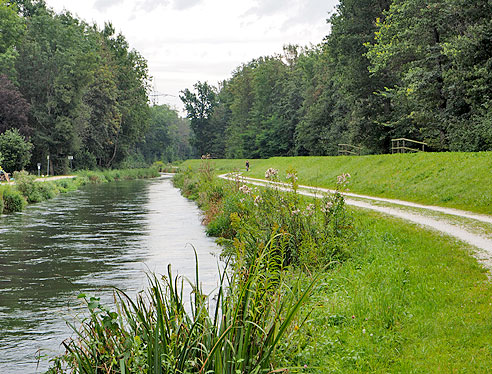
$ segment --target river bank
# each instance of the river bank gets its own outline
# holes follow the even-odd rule
[[[305,266],[292,271],[294,280],[306,272],[321,277],[320,284],[307,303],[302,306],[297,326],[284,338],[282,348],[277,352],[276,361],[279,367],[290,368],[291,372],[333,373],[376,372],[464,372],[487,373],[492,363],[492,354],[489,349],[492,308],[491,297],[492,286],[487,277],[487,271],[472,257],[473,247],[464,243],[398,219],[349,207],[347,211],[352,218],[355,234],[344,251],[345,256],[340,258],[326,270],[304,262]],[[212,186],[200,186],[199,178],[193,178],[203,166],[197,162],[188,174],[189,181],[180,181],[184,193],[198,201],[204,212],[209,234],[225,234],[225,240],[235,242],[236,233],[216,229],[227,225],[227,220],[236,215],[243,218],[247,212],[244,191],[252,190],[255,201],[261,193],[239,180],[230,182],[215,181]],[[316,204],[314,199],[306,197],[299,211],[304,214],[309,204]],[[307,254],[317,254],[319,250],[314,242]],[[237,226],[249,229],[248,221],[240,220]],[[255,172],[264,176],[266,170]],[[231,188],[235,193],[223,192]],[[331,184],[336,185],[337,178]],[[223,166],[222,161],[216,163]]]
[[[27,204],[38,203],[52,198],[61,193],[65,193],[70,191],[74,191],[87,184],[92,184],[103,183],[120,180],[130,180],[159,177],[159,172],[157,167],[150,167],[152,168],[117,170],[93,171],[82,171],[78,172],[73,176],[57,176],[45,178],[38,178],[25,172],[20,172],[14,173],[15,180],[9,183],[4,183],[0,184],[0,214],[5,213],[13,213],[22,211]]]

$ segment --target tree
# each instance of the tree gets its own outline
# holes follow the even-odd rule
[[[473,138],[487,134],[483,126],[469,126],[470,122],[480,124],[482,115],[487,117],[487,111],[482,110],[489,105],[490,86],[483,83],[491,77],[486,67],[491,58],[490,15],[492,11],[492,4],[485,0],[468,1],[462,0],[394,0],[384,19],[379,19],[375,45],[369,46],[368,56],[372,63],[371,71],[394,75],[394,81],[381,94],[390,99],[393,112],[390,121],[396,135],[404,135],[425,140],[435,150],[460,149],[461,140],[457,140],[457,133],[462,140],[473,133]],[[475,142],[476,146],[480,149],[479,142]],[[466,129],[470,127],[475,127],[472,131]]]
[[[18,53],[16,49],[16,46],[22,38],[25,27],[24,23],[21,17],[18,16],[18,10],[16,5],[10,1],[4,0],[0,0],[0,72],[8,76],[10,80],[15,81],[16,77],[15,63]]]
[[[94,72],[94,76],[93,80],[88,87],[83,100],[88,109],[89,114],[88,119],[88,123],[82,134],[83,152],[87,152],[93,155],[97,166],[104,168],[110,167],[116,155],[118,147],[118,138],[120,134],[122,122],[122,117],[118,100],[118,93],[116,72],[117,68],[115,62],[101,37],[99,48],[99,55],[101,60]]]
[[[348,143],[365,147],[365,151],[369,153],[387,150],[387,129],[384,125],[384,112],[387,107],[384,99],[373,94],[388,85],[388,77],[381,74],[370,74],[368,67],[370,63],[366,56],[366,45],[373,43],[376,21],[389,7],[391,0],[341,0],[336,11],[328,21],[331,25],[332,31],[326,38],[323,45],[324,51],[323,56],[330,68],[322,73],[329,73],[331,83],[327,85],[332,91],[329,102],[332,106],[330,110],[332,121],[329,132],[332,137],[329,141],[331,153],[337,152],[337,143]],[[321,78],[326,82],[328,78]]]
[[[190,124],[193,134],[191,141],[197,155],[199,156],[211,153],[214,157],[212,146],[224,135],[216,131],[218,130],[212,126],[211,117],[214,109],[217,104],[217,97],[216,88],[210,85],[206,82],[198,82],[194,85],[195,93],[187,89],[181,92],[180,98],[184,104],[187,112],[187,116],[190,120]]]
[[[144,137],[149,125],[150,116],[149,101],[147,93],[149,88],[149,79],[147,61],[135,50],[131,50],[128,43],[122,34],[116,35],[113,27],[109,22],[101,32],[114,63],[115,80],[117,91],[117,96],[118,110],[121,117],[121,122],[117,132],[113,145],[113,152],[110,159],[109,166],[123,162],[125,158],[129,156],[136,151],[137,145]]]
[[[0,133],[4,133],[7,129],[16,128],[24,135],[29,135],[32,131],[28,123],[28,119],[29,105],[15,85],[4,75],[0,75]]]
[[[2,166],[7,172],[20,171],[30,162],[32,145],[30,142],[26,141],[24,137],[21,135],[17,129],[6,130],[3,134],[0,134],[0,154],[3,158],[3,162]]]
[[[18,46],[19,54],[16,66],[21,93],[31,104],[29,120],[34,130],[31,140],[34,144],[34,154],[36,159],[43,159],[50,154],[50,164],[53,168],[52,172],[66,172],[68,168],[67,156],[75,154],[81,146],[81,135],[87,124],[87,109],[82,100],[87,87],[93,76],[92,72],[97,60],[94,34],[89,26],[66,13],[55,16],[51,10],[40,7],[27,21],[27,29],[24,41]]]
[[[159,161],[172,162],[178,160],[182,160],[191,157],[191,147],[189,143],[189,122],[185,119],[179,118],[178,113],[167,105],[151,106],[151,118],[149,128],[144,141],[140,143],[138,147],[144,156],[147,162],[151,163],[155,161]]]

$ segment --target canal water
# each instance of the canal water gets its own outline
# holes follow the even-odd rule
[[[83,189],[40,204],[30,206],[22,213],[0,216],[0,373],[43,373],[49,366],[48,359],[62,352],[61,342],[73,334],[66,324],[85,310],[77,296],[80,292],[98,295],[104,303],[110,304],[113,294],[110,286],[118,287],[133,295],[147,286],[146,271],[166,274],[168,263],[172,266],[173,272],[194,279],[195,268],[194,247],[198,254],[201,282],[205,291],[212,291],[216,285],[219,249],[211,238],[207,237],[201,224],[200,213],[195,204],[183,198],[167,177],[157,179],[117,182],[88,186]]]

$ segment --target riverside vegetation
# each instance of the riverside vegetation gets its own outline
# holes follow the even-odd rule
[[[305,204],[296,192],[286,195],[277,190],[266,190],[256,193],[238,182],[225,186],[216,182],[209,162],[204,161],[195,179],[193,172],[178,174],[176,183],[182,182],[183,190],[200,195],[200,203],[209,205],[210,231],[222,236],[227,267],[220,274],[218,290],[210,295],[204,295],[199,286],[198,265],[196,279],[190,295],[190,305],[185,304],[183,293],[183,281],[173,277],[170,268],[166,277],[150,276],[150,287],[145,295],[132,300],[121,290],[116,290],[116,311],[100,304],[98,298],[81,295],[87,303],[90,315],[83,320],[80,328],[73,326],[77,337],[64,343],[67,352],[55,360],[51,372],[58,373],[73,369],[82,372],[91,372],[97,369],[107,373],[145,372],[150,373],[266,373],[278,368],[278,350],[284,349],[285,336],[299,329],[297,313],[312,291],[317,279],[306,274],[292,282],[290,268],[306,263],[324,267],[343,260],[346,246],[352,233],[350,217],[346,215],[342,196],[338,193],[325,199],[319,204]],[[230,210],[220,212],[215,210],[224,199]],[[316,260],[307,248],[314,245],[320,249]],[[279,179],[273,168],[269,174],[273,183]],[[294,188],[297,182],[296,174],[292,170],[291,183]]]
[[[64,342],[66,354],[54,359],[50,373],[75,372],[131,373],[271,373],[275,372],[308,373],[466,372],[487,373],[492,362],[489,332],[491,328],[492,288],[485,271],[469,254],[470,248],[453,240],[409,224],[373,213],[347,208],[339,192],[316,200],[300,197],[296,192],[298,183],[296,170],[290,169],[286,179],[271,167],[266,174],[274,188],[282,179],[291,185],[292,192],[285,193],[275,189],[255,189],[243,184],[239,176],[233,181],[218,180],[210,160],[204,160],[194,168],[185,167],[175,177],[175,182],[186,196],[196,200],[203,210],[208,233],[220,237],[229,271],[222,271],[216,294],[204,295],[199,286],[198,270],[188,304],[184,296],[183,280],[173,276],[170,269],[165,277],[149,276],[150,288],[133,301],[120,290],[115,290],[116,306],[111,309],[100,304],[98,297],[79,295],[87,304],[89,315],[76,327],[74,338]],[[346,174],[337,179],[339,190],[345,188],[350,180]]]
[[[158,168],[160,164],[150,168],[119,170],[91,171],[80,171],[76,173],[75,178],[54,180],[36,181],[36,176],[31,175],[24,171],[14,173],[15,185],[0,184],[0,214],[5,213],[13,213],[22,211],[28,203],[36,203],[51,199],[59,194],[77,190],[80,187],[87,184],[93,184],[102,183],[119,180],[127,180],[156,177],[159,176]]]
[[[289,267],[287,279],[298,280],[308,275],[320,279],[311,296],[301,307],[293,326],[283,338],[275,357],[278,367],[288,368],[290,372],[326,373],[424,372],[428,373],[457,372],[487,373],[492,363],[489,333],[492,323],[489,317],[492,312],[491,285],[487,277],[487,271],[470,255],[471,247],[418,226],[371,212],[343,207],[332,219],[341,214],[343,244],[337,243],[334,227],[327,229],[332,247],[324,248],[317,243],[318,226],[304,248],[302,239],[308,237],[295,231],[284,236],[283,253],[289,254],[289,245],[296,240],[294,266]],[[238,182],[233,183],[211,179],[212,169],[201,162],[186,163],[176,180],[184,194],[198,201],[204,212],[204,218],[209,234],[222,236],[219,242],[242,250],[248,242],[261,243],[271,230],[277,232],[300,228],[302,224],[295,223],[298,218],[312,224],[326,212],[325,199],[299,199],[295,209],[286,209],[290,217],[282,222],[281,213],[283,204],[292,202],[297,185],[294,169],[286,167],[296,162],[309,164],[307,159],[277,159],[252,161],[255,176],[265,178],[265,164],[288,169],[286,182],[291,182],[294,192],[284,194],[274,190],[255,190]],[[217,168],[232,170],[231,160],[213,160]],[[278,196],[277,204],[270,208],[265,196]],[[335,167],[326,162],[327,173],[331,174],[342,164],[341,160]],[[258,209],[260,205],[270,212],[271,221]],[[334,186],[347,181],[333,177],[330,183]],[[401,155],[401,159],[416,160],[414,155]],[[330,210],[337,206],[330,196]],[[411,184],[402,177],[403,187]],[[350,189],[358,174],[350,179]],[[453,153],[442,157],[461,157]],[[235,167],[244,165],[235,159]],[[317,207],[312,214],[310,206]],[[270,225],[277,220],[278,226]],[[350,167],[355,168],[355,159]]]

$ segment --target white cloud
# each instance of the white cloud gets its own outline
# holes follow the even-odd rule
[[[148,61],[150,73],[153,77],[158,90],[163,93],[174,95],[161,98],[161,103],[165,102],[183,108],[178,97],[180,89],[191,88],[196,81],[207,81],[212,84],[230,77],[232,71],[241,64],[258,57],[282,52],[283,45],[291,43],[303,45],[319,43],[329,31],[326,19],[338,0],[263,0],[259,1],[247,0],[90,0],[81,1],[58,0],[47,0],[48,5],[60,12],[64,7],[89,22],[95,22],[102,27],[105,21],[111,21],[117,31],[121,31],[128,41],[131,47],[139,51]]]
[[[101,11],[105,11],[112,7],[116,5],[121,1],[119,0],[96,0],[94,4],[94,6],[97,10]]]

